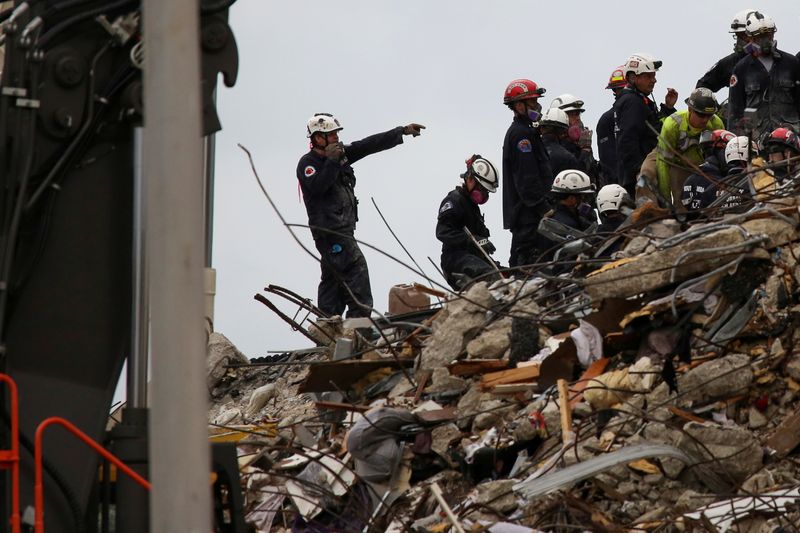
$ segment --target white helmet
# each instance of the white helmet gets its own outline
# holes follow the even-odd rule
[[[764,33],[773,33],[777,30],[775,22],[772,18],[757,11],[752,11],[747,17],[745,24],[746,33],[750,36],[758,35]]]
[[[726,163],[730,163],[733,161],[749,161],[749,148],[750,142],[748,136],[739,136],[730,140],[727,144],[725,150],[725,159]]]
[[[476,154],[466,160],[467,167],[467,171],[461,175],[464,180],[470,177],[475,178],[480,185],[491,193],[496,192],[498,183],[498,173],[494,166],[488,159]]]
[[[601,214],[607,211],[618,211],[623,203],[633,204],[628,193],[625,188],[617,184],[610,184],[602,187],[598,192],[596,200],[598,210]]]
[[[545,111],[539,122],[540,125],[547,126],[551,126],[567,128],[569,127],[569,119],[565,111],[557,107],[552,107]]]
[[[572,169],[568,169],[560,172],[555,178],[551,188],[551,192],[559,193],[574,194],[591,193],[594,189],[589,176],[585,173],[579,170]]]
[[[756,11],[755,9],[745,9],[738,12],[734,17],[731,23],[729,33],[735,33],[744,32],[746,28],[746,20],[748,16],[752,13]]]
[[[309,119],[307,125],[308,136],[309,138],[315,133],[329,133],[342,130],[343,128],[337,118],[330,114],[326,113],[317,113]]]
[[[583,108],[584,102],[571,94],[562,94],[554,99],[550,105],[551,108],[559,108],[565,111],[578,111],[583,112],[586,110]]]
[[[637,75],[644,73],[655,72],[662,66],[663,62],[655,59],[655,57],[650,54],[644,53],[633,53],[626,61],[623,67],[623,70],[626,76],[631,72]]]

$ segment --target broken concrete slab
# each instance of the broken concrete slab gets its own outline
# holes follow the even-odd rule
[[[733,354],[728,356],[708,361],[690,370],[678,378],[678,389],[684,396],[686,402],[701,401],[730,397],[746,392],[748,388],[753,382],[754,376],[749,355],[743,354]]]
[[[434,326],[434,332],[423,347],[420,359],[419,369],[431,369],[446,366],[459,356],[463,352],[466,345],[485,325],[488,310],[495,302],[485,283],[477,283],[470,288],[463,298],[448,302],[446,309],[447,313],[437,320]]]
[[[505,317],[492,323],[476,337],[469,342],[466,347],[468,358],[500,358],[508,349],[511,343],[512,317]]]
[[[742,244],[746,240],[741,229],[728,227],[687,240],[679,245],[612,263],[588,275],[585,282],[586,289],[593,301],[599,301],[611,297],[628,297],[652,291],[709,271],[731,261],[731,257],[711,250]],[[743,247],[742,252],[747,251],[750,247]]]
[[[701,424],[690,422],[684,426],[685,435],[681,437],[678,446],[699,458],[704,458],[707,462],[707,468],[725,479],[731,480],[735,483],[743,481],[763,466],[763,451],[760,444],[750,431],[738,426],[722,426],[711,423]]]
[[[207,351],[207,384],[210,391],[214,388],[228,371],[227,366],[233,364],[245,364],[250,361],[243,353],[239,351],[229,339],[220,333],[214,332],[209,336]]]

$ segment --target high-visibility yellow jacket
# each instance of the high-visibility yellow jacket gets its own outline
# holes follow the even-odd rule
[[[703,130],[725,129],[722,121],[717,115],[713,115],[704,129],[693,128],[688,121],[689,109],[675,112],[664,120],[659,138],[657,149],[657,168],[659,189],[666,199],[670,197],[669,169],[670,165],[688,166],[674,152],[699,165],[703,160],[703,156],[699,146],[699,137]]]

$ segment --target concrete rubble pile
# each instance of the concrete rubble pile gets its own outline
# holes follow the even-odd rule
[[[800,269],[800,213],[791,200],[744,214],[693,224],[659,219],[643,226],[610,263],[583,265],[583,276],[536,276],[478,284],[438,305],[370,322],[333,319],[318,320],[308,332],[320,345],[312,349],[249,361],[220,334],[212,335],[209,353],[210,426],[213,439],[237,442],[249,521],[260,531],[720,531],[772,532],[797,530],[800,523]]]

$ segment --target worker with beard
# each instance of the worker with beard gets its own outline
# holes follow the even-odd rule
[[[736,65],[746,54],[744,50],[745,46],[749,43],[750,39],[745,30],[747,16],[754,12],[754,9],[745,9],[737,13],[731,23],[729,32],[733,35],[734,43],[733,52],[717,62],[697,81],[696,88],[704,87],[709,89],[715,93],[724,87],[728,87],[733,70]]]
[[[601,115],[596,127],[600,173],[600,182],[604,184],[619,184],[618,169],[618,162],[616,148],[616,139],[614,129],[614,105]],[[606,88],[612,91],[615,102],[621,92],[627,85],[622,66],[615,69],[611,74]]]
[[[509,265],[515,267],[531,263],[538,254],[540,239],[537,230],[543,215],[550,210],[546,197],[552,183],[553,177],[547,153],[538,130],[534,125],[541,117],[541,106],[537,101],[546,91],[530,79],[516,79],[507,85],[502,102],[513,112],[513,120],[506,133],[503,145],[503,227],[511,231],[512,237]]]
[[[492,281],[499,278],[498,269],[490,257],[496,250],[489,238],[490,232],[486,225],[480,207],[488,201],[490,194],[496,192],[498,183],[498,174],[491,162],[479,155],[474,155],[466,161],[467,169],[461,176],[463,183],[450,192],[442,201],[439,208],[436,230],[436,238],[442,242],[441,267],[447,281],[454,290],[463,290],[475,280]]]
[[[414,123],[370,136],[347,145],[341,144],[338,134],[343,128],[335,117],[327,113],[317,113],[307,122],[307,134],[312,147],[299,161],[296,172],[309,218],[309,224],[316,248],[320,254],[321,278],[318,289],[317,307],[328,315],[343,315],[347,308],[347,317],[368,317],[371,313],[373,302],[367,263],[354,237],[354,232],[358,218],[355,191],[356,180],[352,165],[367,156],[402,144],[404,135],[419,136],[424,126]]]
[[[648,54],[638,53],[630,56],[623,67],[628,86],[624,88],[614,105],[617,152],[620,167],[619,174],[623,186],[633,198],[636,184],[646,158],[656,148],[662,120],[676,111],[674,106],[677,101],[678,93],[670,87],[660,110],[651,96],[657,81],[656,73],[662,65],[661,61]],[[649,171],[651,181],[657,182],[657,174],[654,168]]]
[[[746,22],[746,31],[751,40],[745,47],[747,54],[735,67],[730,82],[729,129],[741,135],[751,135],[754,139],[781,126],[791,126],[795,131],[800,125],[800,62],[796,57],[778,49],[774,36],[777,30],[775,23],[771,18],[757,11],[748,16]],[[749,108],[755,110],[755,117],[745,119],[745,111]]]
[[[717,203],[717,207],[724,209],[734,208],[741,205],[746,194],[745,190],[738,184],[747,168],[750,156],[750,140],[744,136],[737,137],[725,130],[718,130],[712,133],[713,152],[700,167],[701,173],[692,174],[685,182],[682,201],[687,210],[694,213],[706,209],[723,196],[726,197]],[[725,139],[729,139],[725,145],[724,149],[719,147]]]
[[[564,147],[562,143],[568,136],[569,121],[566,113],[560,109],[551,107],[544,114],[539,122],[539,130],[550,160],[550,165],[554,174],[557,174],[564,170],[571,169],[580,169],[578,161],[573,154]]]

